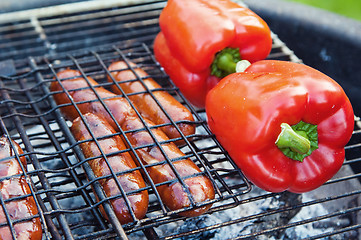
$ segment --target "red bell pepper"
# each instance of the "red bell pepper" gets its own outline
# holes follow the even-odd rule
[[[252,11],[229,0],[169,0],[162,12],[159,19],[161,31],[157,36],[154,42],[154,53],[156,58],[180,90],[191,103],[199,107],[204,107],[206,93],[222,78],[235,71],[236,62],[242,59],[252,62],[266,58],[272,49],[272,42],[270,30],[266,23]]]
[[[254,63],[243,72],[232,74],[222,79],[220,83],[209,92],[206,101],[206,110],[209,127],[248,179],[262,189],[273,192],[279,192],[287,190],[297,193],[307,192],[320,186],[332,177],[340,168],[343,163],[345,154],[344,149],[352,134],[354,125],[354,116],[351,103],[340,85],[326,75],[306,65],[274,60],[265,60]]]

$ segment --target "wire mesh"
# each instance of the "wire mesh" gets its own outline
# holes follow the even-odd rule
[[[183,209],[173,211],[167,210],[161,200],[156,197],[159,184],[143,189],[149,191],[151,198],[149,209],[145,218],[126,225],[125,229],[135,231],[154,225],[154,221],[161,222],[166,219],[176,219],[177,213],[204,205],[230,199],[233,203],[217,207],[228,208],[238,204],[237,196],[250,191],[250,186],[241,173],[229,159],[228,155],[219,145],[207,127],[205,121],[200,112],[188,105],[154,60],[150,50],[146,45],[137,44],[127,48],[115,47],[94,52],[86,51],[79,55],[70,56],[64,55],[64,58],[30,58],[29,63],[32,70],[28,73],[3,79],[4,87],[9,93],[9,99],[5,100],[5,105],[9,104],[14,105],[11,111],[6,108],[1,108],[1,114],[11,135],[20,136],[19,129],[25,133],[30,148],[24,143],[26,149],[34,155],[38,163],[33,167],[40,179],[34,183],[39,192],[44,191],[49,195],[44,198],[45,207],[44,212],[57,212],[56,218],[63,219],[57,221],[56,227],[61,230],[60,234],[74,237],[74,232],[84,232],[84,228],[89,229],[89,223],[77,221],[73,223],[74,216],[92,216],[91,220],[97,219],[102,224],[96,224],[91,226],[97,229],[101,226],[106,229],[109,227],[99,212],[99,205],[104,206],[112,197],[106,197],[99,186],[100,178],[95,176],[87,165],[87,161],[92,160],[84,157],[69,129],[71,122],[65,120],[61,114],[62,105],[56,105],[53,99],[53,95],[59,92],[49,92],[48,85],[54,81],[62,81],[54,76],[60,69],[71,68],[80,70],[85,77],[92,77],[97,80],[102,87],[109,88],[110,84],[106,81],[107,71],[103,66],[108,66],[113,60],[131,60],[149,72],[149,76],[158,80],[167,91],[176,97],[191,110],[196,119],[192,124],[196,125],[197,130],[195,134],[184,139],[186,143],[180,149],[185,153],[184,158],[190,158],[202,169],[202,173],[209,177],[216,189],[216,196],[214,200]],[[108,217],[115,230],[122,229],[114,215],[109,207]],[[168,164],[172,165],[174,161],[179,161],[183,158],[173,160],[168,158],[160,164]],[[238,178],[237,183],[228,184],[228,178]],[[14,118],[18,118],[21,125],[13,127]],[[179,182],[185,179],[175,172]],[[97,194],[99,201],[95,200],[92,187]],[[69,201],[76,205],[71,207],[66,205]],[[163,143],[156,143],[161,150]],[[117,173],[113,172],[111,176],[115,179]],[[80,203],[75,204],[75,199],[79,199]],[[137,149],[129,149],[135,154]],[[148,167],[144,165],[140,167],[144,170]],[[121,236],[121,231],[116,233]],[[100,98],[96,101],[104,101]],[[147,182],[153,182],[149,178]],[[97,231],[93,229],[92,234]],[[153,127],[162,127],[157,125]]]

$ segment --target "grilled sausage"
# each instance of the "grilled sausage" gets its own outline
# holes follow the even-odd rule
[[[98,140],[99,146],[107,157],[107,160],[101,156],[101,153],[97,145],[94,141],[86,141],[79,144],[86,158],[99,157],[89,161],[89,164],[93,171],[96,177],[101,177],[110,176],[107,178],[101,179],[100,183],[107,197],[118,195],[121,193],[119,188],[116,183],[114,177],[110,177],[111,173],[110,169],[106,162],[108,162],[112,170],[116,173],[129,170],[136,168],[136,165],[128,152],[119,153],[115,155],[107,156],[110,154],[126,149],[122,140],[118,135],[108,136],[117,132],[103,119],[91,113],[88,113],[83,116],[89,128],[96,138],[107,137]],[[117,176],[118,181],[126,193],[140,189],[146,186],[144,181],[139,171],[132,171]],[[142,191],[126,196],[129,200],[132,210],[138,219],[142,219],[146,214],[148,206],[148,191]],[[123,224],[133,221],[130,211],[123,197],[110,200],[110,202],[118,219]],[[73,122],[71,130],[77,141],[90,140],[92,137],[85,124],[79,116]],[[101,208],[105,217],[107,216]]]
[[[163,163],[163,164],[146,168],[155,183],[161,183],[168,180],[176,180],[175,174],[172,170],[169,165],[164,162],[164,157],[161,153],[160,149],[155,145],[153,140],[148,132],[139,130],[144,129],[144,125],[131,107],[128,102],[121,98],[117,97],[111,97],[111,93],[104,88],[100,88],[94,80],[88,77],[89,82],[95,87],[99,96],[108,98],[104,102],[121,128],[128,131],[138,130],[127,134],[130,141],[137,149],[137,153],[144,164]],[[184,180],[193,198],[195,203],[198,203],[213,199],[215,194],[213,186],[208,177],[201,175],[191,176],[202,171],[188,158],[174,162],[174,166],[182,177],[193,176]],[[114,126],[114,121],[99,102],[95,101],[96,96],[92,89],[86,88],[88,85],[84,78],[76,78],[62,81],[63,87],[66,88],[75,102],[82,102],[77,106],[83,114],[90,112],[103,117]],[[159,192],[162,199],[167,207],[172,210],[176,210],[190,206],[190,200],[186,192],[178,181],[170,184],[165,184],[158,187]],[[170,142],[162,145],[167,157],[171,159],[184,157],[184,155],[174,143]],[[212,206],[208,205],[205,207],[187,211],[179,214],[186,216],[196,216],[202,214]],[[65,93],[57,92],[54,97],[58,104],[63,104],[70,103],[70,98]],[[158,141],[169,141],[169,139],[159,128],[152,128],[152,132]],[[79,115],[76,111],[69,106],[62,109],[65,115],[71,120]],[[76,71],[68,70],[59,73],[59,78],[66,77],[77,76],[81,75]],[[53,82],[51,86],[51,91],[60,91],[63,89],[58,82]],[[148,126],[155,126],[151,121],[146,120]],[[145,144],[148,147],[142,148]],[[85,103],[83,101],[92,101]]]
[[[170,165],[165,162],[165,158],[159,147],[154,145],[154,141],[148,131],[131,131],[133,130],[145,128],[143,124],[137,117],[128,117],[122,125],[123,131],[130,131],[126,134],[129,140],[134,147],[138,148],[137,153],[144,165],[158,164],[163,162],[163,164],[147,167],[147,171],[155,184],[159,184],[165,182],[174,180],[175,182],[158,186],[157,189],[162,200],[167,207],[172,210],[177,210],[191,206],[191,201],[182,185],[177,179],[175,172],[171,169]],[[198,175],[201,171],[193,161],[185,157],[184,153],[173,143],[161,144],[161,147],[168,158],[172,160],[177,159],[182,159],[172,163],[175,169],[183,180],[191,195],[195,203],[200,203],[214,198],[215,194],[212,183],[208,178],[203,175]],[[180,213],[179,214],[183,216],[197,216],[202,214],[210,208],[211,204]],[[152,132],[158,142],[168,141],[168,137],[160,129],[152,128]],[[149,127],[153,126],[153,123],[146,119],[146,122]]]
[[[153,91],[154,99],[149,93],[143,93],[147,90],[140,81],[129,81],[132,80],[136,80],[137,78],[133,71],[129,69],[127,64],[123,61],[118,61],[111,64],[108,68],[113,78],[118,82],[120,86],[126,94],[137,93],[133,95],[129,95],[129,99],[135,104],[142,115],[156,124],[169,124],[170,120],[159,106],[162,106],[172,120],[176,122],[181,121],[177,125],[181,132],[186,136],[191,135],[195,133],[195,126],[184,121],[195,121],[191,113],[191,112],[166,91]],[[157,82],[148,76],[146,72],[139,68],[134,68],[134,70],[139,77],[145,79],[142,79],[144,83],[149,90],[160,89],[161,87]],[[161,128],[170,139],[182,137],[179,132],[173,125],[168,125]],[[112,85],[112,91],[118,94],[122,94],[121,91],[117,85]],[[131,67],[135,67],[135,63],[129,62]],[[108,75],[108,81],[113,83],[113,81]],[[175,143],[180,143],[183,141],[179,141]]]
[[[0,190],[3,201],[13,198],[31,194],[31,191],[27,182],[24,176],[18,175],[24,173],[20,164],[15,156],[15,152],[6,136],[2,136],[0,139],[0,177],[2,178],[17,175],[8,179],[1,180],[0,185]],[[5,203],[6,210],[12,221],[21,219],[32,218],[26,221],[22,221],[14,224],[15,235],[16,239],[29,239],[33,240],[42,238],[42,229],[39,217],[31,218],[38,213],[37,207],[33,197],[30,195],[30,196],[18,199],[19,200],[11,200]],[[11,234],[10,227],[6,226],[0,227],[0,239],[13,239]],[[4,209],[0,205],[0,223],[8,222],[7,221]],[[24,153],[16,142],[12,141],[12,145],[15,147],[15,151],[20,155]],[[20,160],[25,170],[27,165],[25,157],[21,155]]]
[[[112,118],[99,100],[97,96],[91,88],[90,90],[88,83],[80,76],[80,72],[73,70],[64,70],[57,74],[59,79],[69,79],[61,82],[61,86],[58,82],[52,82],[50,88],[52,92],[61,91],[62,93],[58,94],[54,94],[54,98],[58,105],[71,103],[70,98],[64,93],[63,86],[69,93],[71,98],[76,102],[82,102],[76,105],[82,113],[91,112],[103,117],[108,120]],[[99,87],[97,82],[88,76],[88,81],[95,89],[100,98],[104,98],[105,103],[117,120],[122,122],[129,115],[134,113],[134,111],[126,99],[120,97],[116,97],[116,95],[101,87]],[[72,121],[79,116],[77,110],[72,106],[66,106],[61,109],[63,113],[68,120]],[[114,129],[117,129],[116,123],[113,121],[108,121]],[[78,78],[70,79],[74,77]]]

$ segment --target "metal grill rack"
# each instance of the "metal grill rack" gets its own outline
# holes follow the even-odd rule
[[[352,139],[346,148],[346,161],[339,174],[315,191],[306,194],[276,193],[265,192],[251,185],[242,174],[216,140],[207,127],[204,110],[191,107],[158,65],[152,54],[152,41],[159,30],[158,17],[165,1],[147,1],[142,3],[127,6],[123,3],[109,7],[87,10],[82,9],[61,15],[48,13],[29,19],[23,18],[10,22],[2,20],[0,28],[0,56],[1,130],[22,146],[29,163],[28,175],[33,182],[32,193],[37,199],[45,239],[206,239],[247,239],[262,238],[285,239],[356,239],[360,236],[361,220],[360,155],[361,129],[357,119]],[[100,204],[107,205],[108,199],[103,195],[94,175],[86,163],[90,159],[85,159],[69,129],[71,123],[65,120],[48,87],[55,78],[54,73],[65,68],[80,69],[87,76],[91,76],[107,89],[111,86],[106,80],[105,68],[114,60],[131,60],[141,67],[167,91],[189,108],[195,117],[196,133],[188,144],[181,148],[212,180],[216,188],[216,197],[209,212],[197,218],[178,217],[177,212],[167,211],[162,213],[162,202],[155,198],[155,189],[147,185],[151,198],[148,213],[144,219],[121,226],[110,209],[106,210],[110,221],[105,220],[99,210]],[[273,34],[273,48],[269,58],[274,59],[303,62]],[[100,201],[96,201],[94,191],[100,196]]]

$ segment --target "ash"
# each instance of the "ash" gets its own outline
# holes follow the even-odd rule
[[[204,239],[221,240],[242,237],[249,237],[258,232],[277,227],[277,226],[287,224],[297,212],[292,210],[285,213],[277,213],[266,215],[263,213],[284,207],[290,204],[284,201],[286,198],[295,202],[301,202],[302,195],[285,192],[282,194],[264,198],[254,201],[246,202],[234,208],[229,209],[204,215],[194,218],[190,218],[180,222],[165,226],[160,226],[157,230],[159,236],[177,234],[183,234],[188,232],[194,230],[210,227],[208,231],[198,233],[191,235],[178,238],[183,240],[194,239],[200,240]],[[259,235],[256,239],[282,239],[285,234],[283,230],[273,231],[272,233]],[[254,190],[247,194],[247,198],[257,197],[263,194],[269,194],[258,188],[254,188]],[[229,223],[232,225],[223,225],[225,223]],[[224,201],[220,203],[224,206]]]

